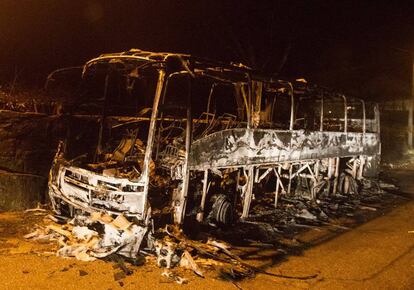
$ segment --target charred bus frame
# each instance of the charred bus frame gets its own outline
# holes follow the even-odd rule
[[[354,98],[350,98],[299,82],[293,83],[262,76],[242,65],[229,65],[181,54],[147,52],[139,50],[132,50],[123,53],[107,54],[91,60],[83,66],[83,76],[98,65],[121,64],[128,76],[142,77],[142,70],[149,67],[157,72],[157,80],[149,116],[134,114],[130,116],[110,116],[103,111],[102,115],[91,116],[100,122],[96,153],[102,153],[102,138],[106,120],[115,121],[119,124],[147,122],[147,134],[141,152],[142,158],[139,175],[133,179],[105,174],[101,171],[91,170],[67,160],[62,145],[52,167],[49,183],[49,194],[55,209],[59,210],[64,203],[71,208],[91,212],[99,210],[116,215],[121,213],[145,222],[151,217],[151,206],[148,201],[155,168],[162,168],[164,176],[168,181],[170,203],[175,223],[182,224],[189,215],[201,222],[208,218],[224,224],[231,221],[232,209],[240,207],[240,218],[248,218],[256,184],[262,183],[272,177],[274,181],[274,204],[276,208],[280,194],[293,194],[304,180],[307,184],[309,199],[315,199],[318,194],[335,194],[338,190],[347,194],[353,194],[352,184],[359,180],[376,176],[380,157],[379,120],[378,105]],[[179,86],[177,91],[186,91],[179,96],[186,101],[184,105],[166,106],[170,86],[175,80],[183,80],[187,87]],[[122,158],[117,160],[118,165],[126,160],[126,155],[136,147],[136,134],[134,138],[123,139]],[[195,95],[194,89],[200,80],[207,81],[209,88],[204,98]],[[218,113],[219,107],[229,107],[227,96],[232,94],[234,98],[233,112]],[[196,106],[194,100],[205,100],[203,110],[199,117],[195,117]],[[171,116],[165,112],[172,108],[180,111],[180,116]],[[170,132],[179,128],[180,134]],[[228,181],[226,186],[219,186]],[[162,125],[168,123],[167,129]],[[118,151],[111,156],[119,155]]]

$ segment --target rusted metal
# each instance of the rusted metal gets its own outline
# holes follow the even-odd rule
[[[306,132],[302,130],[296,131],[284,131],[260,129],[246,129],[238,128],[213,133],[200,140],[196,140],[192,146],[192,151],[190,155],[190,168],[196,170],[214,167],[227,167],[260,164],[268,164],[301,160],[328,158],[338,156],[343,157],[376,154],[379,149],[379,141],[377,135],[373,133],[366,133],[364,137],[359,133],[347,132],[349,133],[333,132]]]
[[[379,121],[379,110],[375,105],[373,117],[367,114],[366,103],[362,100],[350,98],[313,87],[305,83],[296,84],[263,76],[246,67],[219,63],[201,59],[184,54],[160,53],[132,50],[122,53],[103,55],[87,62],[83,68],[83,77],[87,76],[103,65],[109,65],[127,85],[129,92],[133,91],[135,81],[150,78],[148,70],[157,72],[157,79],[153,95],[146,96],[136,95],[132,96],[143,102],[148,101],[143,110],[129,115],[112,115],[107,112],[97,115],[71,116],[83,120],[101,120],[102,126],[98,133],[100,145],[105,129],[109,131],[131,125],[136,137],[128,139],[130,152],[129,160],[126,153],[116,160],[110,158],[114,153],[97,146],[99,161],[72,164],[63,156],[59,155],[52,170],[49,185],[51,198],[57,209],[59,204],[66,204],[85,211],[103,211],[116,215],[121,213],[146,221],[150,216],[150,210],[157,206],[168,207],[176,223],[182,224],[189,215],[200,222],[211,221],[209,214],[214,206],[214,196],[219,196],[222,208],[215,208],[221,221],[228,220],[230,203],[242,218],[248,218],[256,187],[253,183],[264,183],[274,178],[274,206],[277,206],[281,194],[294,194],[302,178],[311,185],[310,198],[315,199],[319,193],[321,184],[326,184],[323,191],[336,193],[341,172],[341,164],[350,164],[352,178],[359,180],[376,175],[380,156]],[[296,108],[306,101],[312,101],[314,105],[304,116],[297,116]],[[157,205],[149,199],[156,200],[160,195],[170,196],[169,204]],[[355,109],[355,103],[361,103],[362,113],[355,117],[347,112]],[[323,108],[328,105],[332,107],[328,111]],[[119,144],[128,140],[123,137]],[[333,108],[339,112],[329,112]],[[150,117],[144,115],[150,111]]]
[[[200,222],[202,222],[204,218],[204,214],[206,201],[206,197],[208,192],[208,186],[209,188],[208,181],[208,169],[204,170],[203,184],[202,195],[200,205],[200,211],[197,216],[197,220]]]
[[[246,191],[244,194],[243,212],[242,213],[241,218],[247,218],[249,214],[250,206],[252,198],[253,193],[254,175],[254,167],[252,166],[248,169],[247,178],[247,184]]]

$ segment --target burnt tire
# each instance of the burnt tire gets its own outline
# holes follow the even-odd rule
[[[211,211],[208,217],[208,220],[217,224],[218,225],[223,226],[227,226],[232,224],[234,215],[233,206],[227,196],[223,194],[220,194],[213,196],[213,200],[214,199]]]
[[[338,191],[343,194],[347,195],[352,194],[358,194],[359,192],[359,188],[357,180],[350,175],[346,173],[342,173],[339,178],[338,187]]]

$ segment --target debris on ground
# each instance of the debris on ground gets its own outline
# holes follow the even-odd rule
[[[187,284],[188,282],[188,280],[173,273],[173,272],[166,270],[164,271],[163,271],[161,275],[164,277],[168,278],[169,281],[172,281],[177,283],[178,284]]]
[[[180,262],[180,266],[185,268],[190,269],[196,274],[199,276],[204,278],[204,275],[202,271],[195,261],[194,260],[190,253],[186,250],[184,250]]]
[[[129,258],[136,258],[138,254],[141,243],[146,233],[147,228],[127,222],[127,219],[121,215],[114,219],[108,215],[104,215],[97,213],[90,216],[79,215],[63,225],[54,222],[54,219],[48,219],[49,224],[43,227],[39,226],[35,231],[25,236],[25,238],[34,240],[45,239],[56,241],[60,247],[57,253],[58,256],[67,257],[75,257],[80,260],[85,261],[92,261],[98,258],[103,258],[115,253],[122,255]]]
[[[33,215],[40,216],[46,215],[48,214],[48,210],[47,210],[45,205],[41,205],[39,202],[35,208],[26,209],[24,212],[27,213],[32,213]]]
[[[350,229],[342,224],[341,219],[354,216],[357,211],[374,212],[380,208],[387,191],[370,188],[362,188],[358,194],[319,195],[315,200],[310,201],[302,196],[282,196],[277,208],[258,202],[252,206],[252,213],[247,219],[241,220],[232,227],[223,231],[218,228],[211,228],[199,234],[199,238],[189,239],[178,226],[170,225],[158,229],[131,221],[127,216],[122,215],[114,216],[100,212],[78,214],[72,219],[57,215],[53,215],[41,209],[33,209],[26,212],[32,214],[42,212],[44,216],[43,225],[36,225],[34,231],[24,236],[27,240],[55,242],[58,247],[56,255],[63,257],[73,257],[82,261],[93,261],[97,259],[104,259],[115,263],[114,267],[120,270],[114,273],[114,280],[119,282],[133,271],[127,267],[125,261],[134,265],[143,265],[146,259],[151,257],[157,266],[166,270],[161,274],[167,282],[188,283],[188,280],[172,270],[177,267],[191,271],[198,276],[204,278],[205,272],[212,269],[220,272],[219,276],[234,283],[242,278],[250,278],[259,273],[290,279],[313,279],[316,275],[298,277],[272,274],[255,267],[244,261],[233,246],[225,241],[232,241],[229,237],[260,248],[276,249],[282,256],[290,252],[289,248],[301,247],[301,243],[290,234],[302,228],[319,229],[326,226],[342,230]],[[380,186],[392,190],[393,186]]]
[[[295,216],[297,217],[306,219],[311,220],[316,220],[317,218],[316,216],[312,214],[306,209],[302,209],[302,210],[298,212]]]
[[[394,184],[388,183],[381,181],[379,184],[379,185],[381,189],[396,190],[398,189]]]
[[[48,210],[41,208],[31,208],[33,209],[29,209],[25,210],[26,213],[31,212],[38,212],[45,213],[46,215],[47,211]]]

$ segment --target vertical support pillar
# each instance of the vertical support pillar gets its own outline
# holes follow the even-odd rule
[[[334,172],[333,168],[334,164],[334,158],[328,158],[328,163],[327,184],[327,194],[330,195],[331,191],[331,185],[332,177]]]
[[[144,194],[143,199],[145,203],[144,205],[145,211],[147,211],[148,205],[149,176],[150,172],[151,157],[153,152],[153,148],[155,136],[154,137],[157,120],[158,110],[158,106],[161,95],[163,91],[166,72],[163,69],[159,71],[158,80],[155,93],[150,123],[148,133],[147,145],[145,151],[143,166],[143,170],[141,174],[144,181]],[[184,205],[179,208],[175,208],[174,211],[182,211],[176,213],[174,217],[174,221],[181,224],[183,215],[181,215]],[[185,184],[183,190],[186,190]],[[186,174],[188,173],[186,169]]]
[[[247,218],[249,214],[250,206],[253,192],[254,174],[254,167],[250,167],[248,170],[248,177],[246,191],[244,196],[243,211],[241,218]]]
[[[237,169],[237,173],[235,189],[234,201],[233,204],[234,208],[236,208],[238,200],[238,193],[240,189],[240,169]]]
[[[290,196],[291,193],[291,189],[292,177],[293,166],[294,165],[290,164],[289,171],[289,180],[287,192]]]
[[[320,160],[317,160],[315,163],[314,168],[314,172],[315,178],[318,182],[319,178],[320,164]]]
[[[257,168],[255,173],[254,182],[256,183],[260,182],[259,181],[260,168]]]
[[[197,215],[197,220],[198,222],[202,222],[204,217],[204,213],[206,197],[208,189],[208,169],[205,169],[204,172],[203,184],[202,195],[200,206],[201,213],[200,211]]]
[[[363,112],[363,124],[362,129],[364,135],[366,132],[366,111],[365,102],[362,100],[361,100]],[[363,142],[365,142],[365,138],[363,138]]]
[[[278,201],[279,191],[281,181],[280,179],[281,171],[281,167],[282,166],[278,165],[278,171],[277,169],[278,174],[276,174],[276,184],[275,195],[274,206],[276,209]]]
[[[316,160],[315,164],[314,165],[314,183],[311,190],[311,199],[314,200],[315,200],[316,196],[315,190],[317,185],[319,184],[319,176],[320,164],[320,160]]]
[[[322,95],[321,101],[320,116],[320,130],[322,133],[323,129],[323,125],[324,111],[324,96]]]
[[[360,156],[359,158],[360,162],[359,169],[358,167],[357,179],[359,180],[363,179],[363,171],[365,163],[365,159],[364,156]]]
[[[357,176],[358,163],[358,159],[359,161],[360,159],[355,157],[353,160],[352,165],[352,176],[355,180]]]
[[[339,168],[340,158],[338,157],[336,158],[335,159],[335,166],[334,177],[333,194],[335,195],[337,192],[338,181],[339,173]]]
[[[347,133],[348,129],[348,115],[347,100],[345,96],[343,94],[342,98],[343,96],[344,106],[344,132]]]

